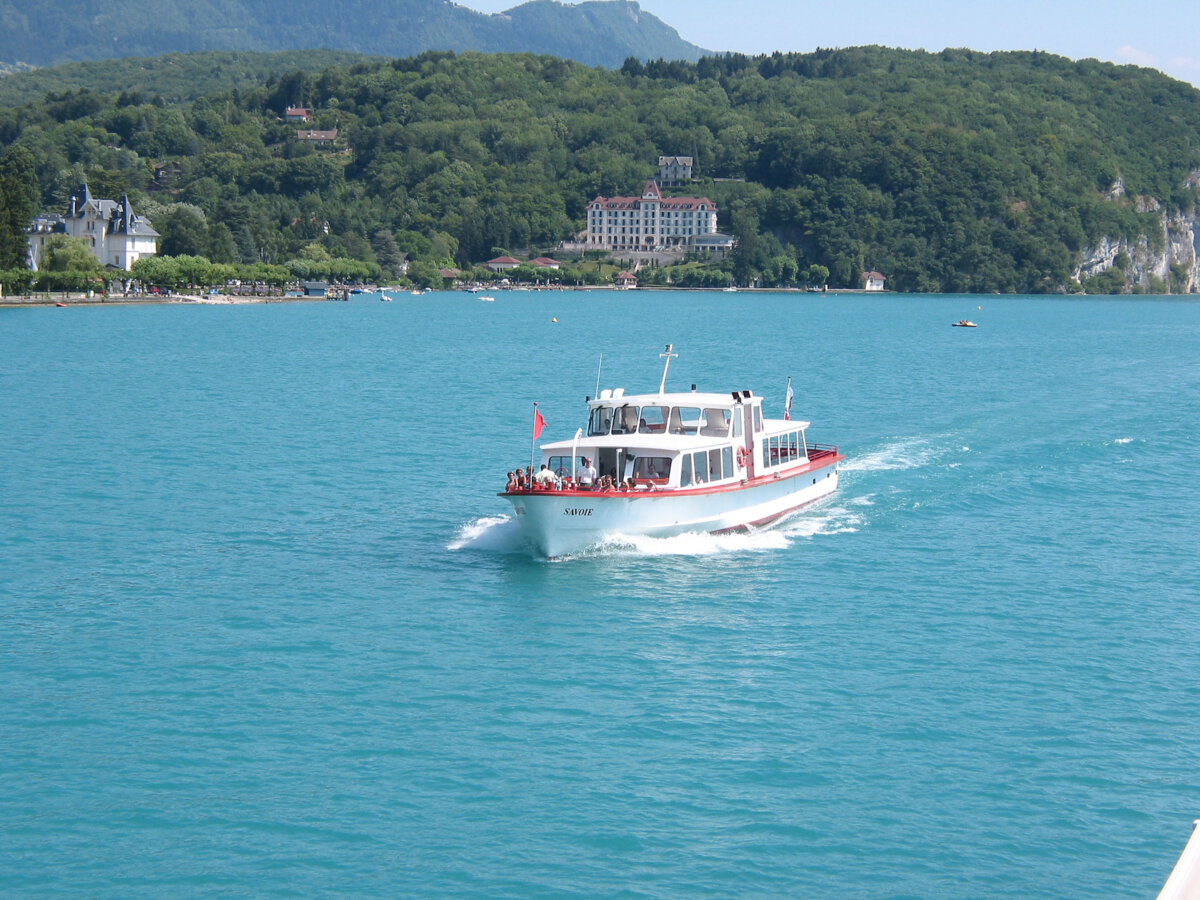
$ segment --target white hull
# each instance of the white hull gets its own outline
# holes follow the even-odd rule
[[[534,491],[503,494],[512,504],[523,535],[536,552],[551,558],[583,550],[612,535],[642,535],[661,538],[689,532],[719,532],[769,525],[786,514],[832,493],[838,485],[838,462],[821,460],[820,464],[802,466],[788,472],[743,483],[708,489],[631,492]]]

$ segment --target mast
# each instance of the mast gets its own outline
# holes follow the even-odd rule
[[[670,363],[671,358],[678,357],[678,354],[672,352],[673,348],[673,343],[666,344],[665,352],[660,354],[660,358],[665,358],[665,362],[663,374],[660,386],[659,395],[665,394],[665,384]]]

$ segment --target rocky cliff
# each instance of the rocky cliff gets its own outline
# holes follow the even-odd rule
[[[1139,288],[1146,292],[1187,293],[1200,293],[1200,208],[1195,206],[1187,213],[1167,213],[1155,198],[1139,197],[1134,200],[1140,213],[1158,213],[1158,234],[1139,234],[1134,240],[1104,236],[1094,245],[1083,249],[1074,277],[1077,282],[1118,268],[1122,271],[1127,291]],[[1109,191],[1108,197],[1115,202],[1126,202],[1124,184],[1119,179]],[[1185,185],[1194,189],[1200,186],[1200,170],[1195,170],[1185,179]]]

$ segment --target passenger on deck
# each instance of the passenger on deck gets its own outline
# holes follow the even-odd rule
[[[584,490],[590,490],[594,487],[598,474],[596,470],[592,465],[592,460],[588,457],[584,457],[584,465],[577,471],[579,487]]]
[[[509,471],[507,474],[507,479],[506,492],[512,492],[519,489],[519,485],[517,476],[515,472]]]
[[[544,489],[552,488],[558,485],[559,478],[546,464],[542,464],[538,473],[534,476],[534,480],[538,483],[538,486]]]

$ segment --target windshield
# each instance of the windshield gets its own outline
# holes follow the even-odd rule
[[[700,431],[700,435],[724,437],[728,436],[731,414],[729,409],[705,408],[703,412],[704,420]]]
[[[590,436],[606,435],[610,432],[613,418],[613,407],[599,407],[593,410],[589,419],[588,434]]]
[[[626,405],[615,409],[616,415],[611,434],[633,434],[637,432],[639,421],[639,410],[637,406],[631,405]]]
[[[668,411],[668,407],[662,406],[646,406],[642,408],[639,429],[639,433],[645,434],[650,433],[660,433],[665,431]]]

